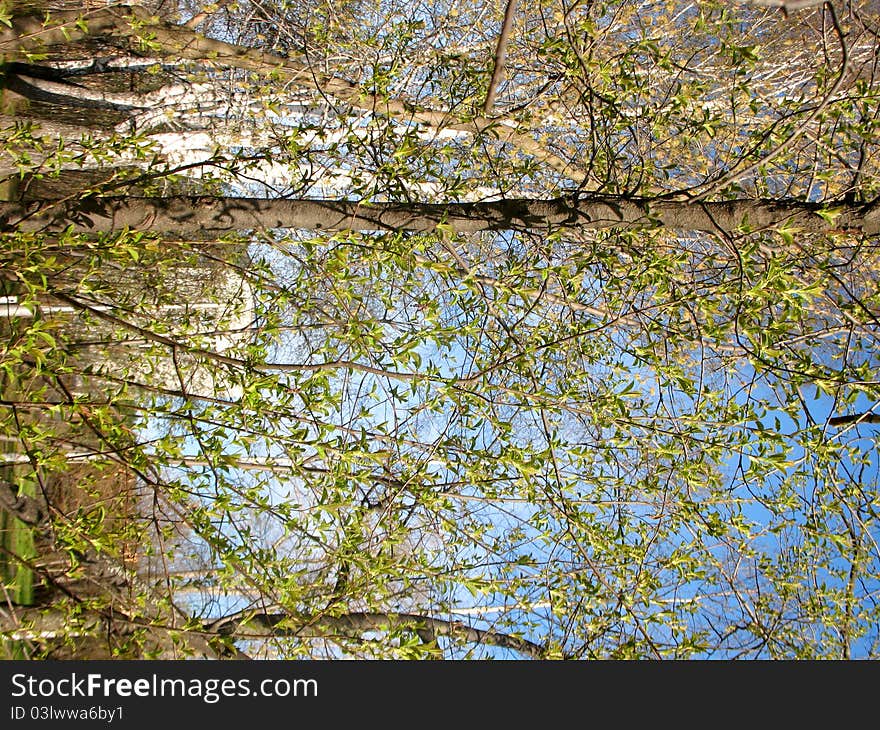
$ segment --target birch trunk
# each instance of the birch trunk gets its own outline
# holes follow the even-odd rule
[[[375,231],[390,230],[429,232],[445,225],[460,233],[509,230],[549,231],[567,227],[582,230],[616,228],[662,228],[713,233],[785,228],[798,233],[822,233],[843,231],[871,235],[880,234],[880,205],[839,205],[831,212],[822,204],[791,200],[745,199],[706,203],[647,198],[589,195],[574,199],[516,199],[468,203],[364,203],[343,200],[275,199],[193,196],[140,198],[118,197],[89,199],[57,204],[40,201],[25,203],[0,203],[0,230],[60,230],[70,226],[77,232],[107,232],[126,228],[187,235],[195,233],[275,228]]]

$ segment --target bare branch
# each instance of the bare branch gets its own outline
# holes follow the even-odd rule
[[[815,8],[825,4],[826,0],[748,0],[749,4],[768,7],[781,8],[787,11],[794,11]]]
[[[500,82],[504,71],[507,46],[518,0],[508,0],[501,31],[495,52],[493,73],[489,85],[483,109],[485,114],[491,113],[496,93],[496,88]]]
[[[211,10],[204,10],[191,17],[183,26],[189,29],[194,29],[210,17],[226,7],[229,4],[230,0],[222,0],[222,1],[214,5]]]
[[[880,414],[868,412],[857,414],[836,416],[829,418],[828,423],[832,426],[837,426],[862,423],[869,424],[880,424]]]
[[[790,148],[806,131],[808,127],[829,105],[840,88],[845,77],[849,64],[849,51],[845,35],[840,26],[836,12],[831,2],[824,2],[832,20],[832,24],[840,45],[841,55],[841,62],[837,77],[829,90],[809,114],[786,139],[777,145],[759,160],[741,169],[736,169],[748,159],[748,154],[741,155],[733,167],[716,179],[708,181],[710,185],[693,198],[697,200],[704,200],[713,194],[721,190],[727,185],[733,183],[758,169]]]

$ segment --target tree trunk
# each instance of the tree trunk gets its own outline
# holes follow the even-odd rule
[[[71,225],[78,232],[107,232],[127,228],[188,235],[206,231],[212,232],[274,228],[375,231],[386,230],[429,232],[445,225],[460,233],[508,230],[549,231],[566,227],[583,229],[627,228],[662,228],[715,233],[787,228],[792,234],[842,231],[872,235],[880,233],[880,207],[876,205],[843,204],[831,210],[821,204],[790,200],[738,200],[704,203],[658,199],[591,195],[579,198],[513,199],[487,202],[435,204],[390,202],[366,204],[354,201],[269,199],[195,196],[139,198],[121,197],[93,198],[67,203],[52,203],[45,201],[0,203],[0,230],[38,231],[63,229]]]
[[[268,636],[306,638],[319,638],[336,635],[360,636],[367,633],[398,627],[412,628],[427,643],[439,636],[446,636],[468,643],[483,644],[511,649],[533,659],[544,659],[547,653],[544,647],[522,638],[489,629],[478,629],[457,621],[449,621],[428,616],[413,614],[354,612],[336,616],[293,617],[284,613],[273,614],[246,611],[241,614],[222,618],[214,621],[205,627],[204,633],[237,638],[258,638]]]
[[[425,108],[410,100],[391,98],[370,93],[348,79],[323,72],[309,64],[253,48],[236,45],[205,37],[189,28],[164,22],[139,6],[120,5],[90,12],[82,23],[83,14],[72,11],[54,13],[52,23],[47,24],[43,16],[25,16],[12,18],[12,28],[0,30],[0,58],[12,62],[28,60],[30,54],[54,46],[93,37],[131,38],[133,32],[131,23],[144,25],[159,54],[170,55],[176,60],[184,59],[279,76],[300,88],[315,90],[372,113],[381,113],[409,123],[414,121],[435,129],[457,130],[471,135],[489,131],[501,142],[510,144],[550,166],[574,182],[583,183],[586,178],[584,171],[576,169],[571,163],[556,156],[528,134],[520,132],[512,121],[502,118],[479,117],[462,122],[450,111]]]

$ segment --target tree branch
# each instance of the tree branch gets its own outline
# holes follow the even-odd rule
[[[500,81],[504,71],[507,46],[518,0],[508,0],[501,31],[495,51],[493,73],[489,85],[483,109],[485,114],[491,113],[495,98],[496,88]]]
[[[736,169],[741,165],[757,150],[753,150],[740,156],[732,167],[714,180],[707,181],[707,187],[694,196],[694,200],[703,200],[731,184],[756,171],[788,149],[799,138],[805,133],[808,127],[832,101],[843,83],[849,64],[849,51],[845,35],[841,27],[833,4],[826,1],[822,4],[828,10],[834,30],[839,42],[841,51],[841,61],[836,79],[829,90],[803,121],[799,123],[796,129],[760,159],[741,169]]]
[[[880,414],[875,413],[865,412],[865,413],[835,416],[828,419],[829,425],[834,426],[863,423],[868,424],[880,424]]]
[[[334,634],[357,635],[373,631],[379,631],[397,628],[408,628],[420,634],[428,632],[436,636],[446,636],[468,643],[488,645],[512,650],[534,659],[546,658],[546,649],[535,643],[519,637],[489,629],[478,629],[457,621],[449,621],[416,614],[396,613],[355,612],[336,616],[307,617],[303,619],[294,618],[285,613],[255,613],[249,610],[211,622],[204,628],[207,632],[234,638],[245,638],[259,636],[310,638],[325,638]]]
[[[749,4],[767,7],[780,8],[790,12],[799,10],[815,8],[825,4],[826,0],[748,0]]]

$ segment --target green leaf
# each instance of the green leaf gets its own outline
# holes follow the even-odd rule
[[[844,210],[841,208],[823,208],[815,210],[816,214],[822,218],[831,225],[835,225],[837,219]]]

